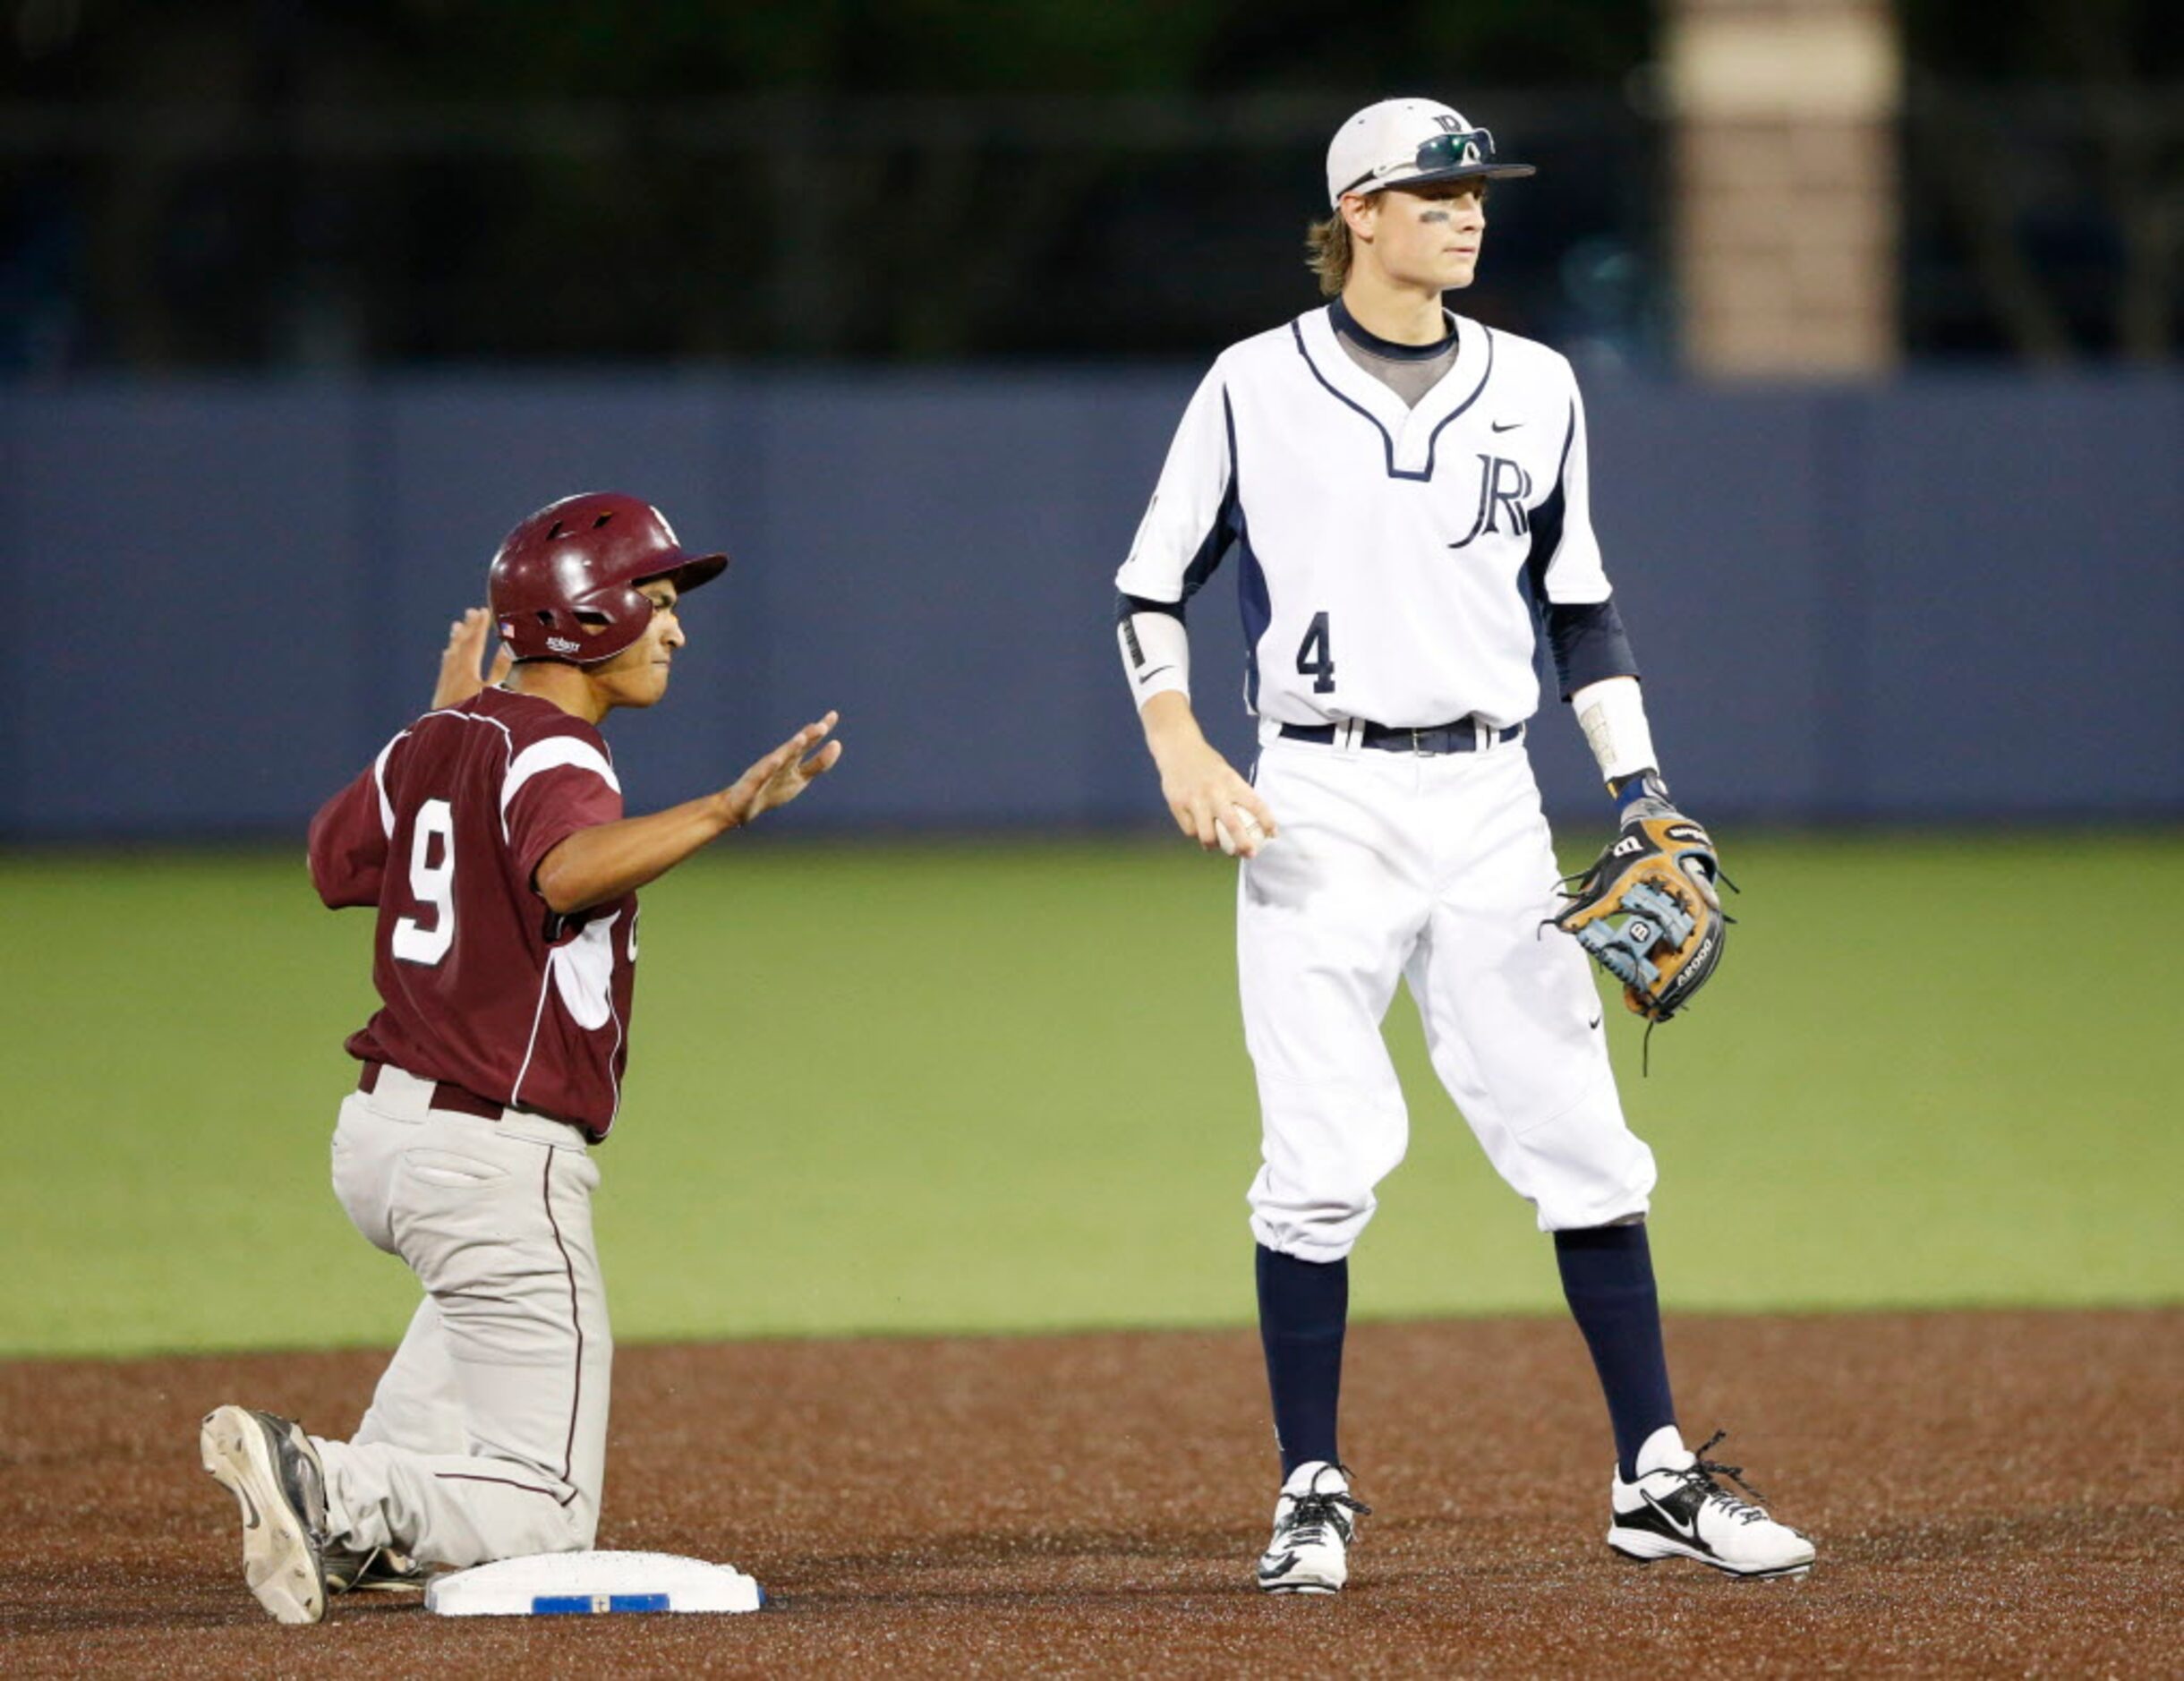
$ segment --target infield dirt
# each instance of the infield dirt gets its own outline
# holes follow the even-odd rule
[[[324,1626],[284,1629],[267,1621],[242,1584],[235,1504],[196,1465],[199,1415],[231,1399],[299,1416],[322,1434],[353,1427],[382,1360],[376,1352],[0,1365],[0,1458],[8,1519],[0,1602],[0,1672],[176,1675],[908,1674],[2174,1674],[2184,1658],[2184,1310],[1672,1319],[1669,1343],[1686,1429],[1732,1429],[1720,1450],[1821,1546],[1806,1581],[1739,1584],[1685,1564],[1633,1566],[1606,1549],[1607,1427],[1575,1331],[1553,1319],[1359,1326],[1346,1361],[1344,1439],[1369,1516],[1340,1600],[1265,1600],[1250,1584],[1275,1488],[1256,1338],[1246,1332],[653,1346],[619,1351],[602,1544],[730,1560],[765,1583],[774,1606],[757,1616],[448,1620],[391,1600],[337,1600]]]

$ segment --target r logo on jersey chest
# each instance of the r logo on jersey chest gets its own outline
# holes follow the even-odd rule
[[[1463,549],[1484,533],[1502,533],[1502,519],[1506,518],[1508,534],[1523,537],[1530,533],[1530,516],[1526,504],[1534,486],[1531,474],[1519,461],[1483,453],[1476,457],[1481,464],[1479,499],[1472,526],[1463,537],[1448,544],[1451,549]]]

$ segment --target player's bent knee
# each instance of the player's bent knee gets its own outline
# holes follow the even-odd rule
[[[1600,1226],[1645,1216],[1657,1175],[1651,1150],[1626,1127],[1610,1086],[1603,1084],[1565,1112],[1506,1140],[1500,1148],[1489,1150],[1506,1183],[1536,1206],[1540,1230],[1547,1232]]]
[[[542,1513],[523,1526],[521,1533],[509,1537],[502,1555],[510,1557],[589,1550],[595,1543],[598,1527],[596,1506],[580,1498],[566,1507],[556,1507],[550,1514]]]
[[[595,1543],[600,1520],[600,1503],[595,1491],[580,1491],[563,1512],[569,1540],[559,1550],[582,1550],[591,1549]]]

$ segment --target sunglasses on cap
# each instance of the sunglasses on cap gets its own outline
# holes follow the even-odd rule
[[[1403,185],[1425,177],[1494,170],[1497,166],[1494,141],[1490,130],[1483,127],[1438,133],[1419,145],[1413,159],[1378,166],[1342,190],[1349,193],[1395,172],[1414,167],[1417,173],[1392,184]]]

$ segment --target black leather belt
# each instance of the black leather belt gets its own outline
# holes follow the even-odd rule
[[[1390,727],[1367,721],[1361,724],[1361,744],[1367,748],[1433,755],[1475,751],[1484,745],[1509,743],[1522,738],[1525,726],[1521,722],[1497,730],[1467,719],[1448,724],[1412,729]],[[1351,726],[1332,724],[1308,726],[1283,723],[1278,730],[1282,738],[1333,746]]]

